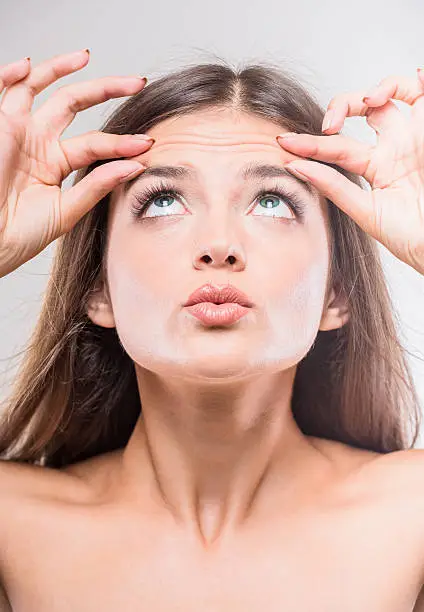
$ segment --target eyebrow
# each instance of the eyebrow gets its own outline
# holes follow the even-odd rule
[[[308,182],[296,177],[282,166],[267,164],[251,163],[242,168],[238,174],[243,180],[271,178],[278,177],[289,178],[296,182],[298,185],[310,195],[314,194],[315,188]],[[189,179],[194,178],[197,174],[196,170],[183,166],[149,166],[139,175],[125,183],[123,189],[125,195],[134,184],[142,181],[150,176],[177,179]]]

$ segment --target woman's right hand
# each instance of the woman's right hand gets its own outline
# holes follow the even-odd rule
[[[141,77],[107,77],[60,87],[36,112],[30,113],[35,96],[59,78],[81,69],[88,63],[89,53],[84,50],[54,57],[30,69],[29,58],[0,67],[0,180],[0,277],[4,276],[35,256],[58,237],[72,229],[78,220],[121,182],[144,171],[144,166],[134,160],[116,160],[97,167],[69,190],[61,192],[62,181],[73,171],[84,167],[97,160],[139,155],[150,148],[153,140],[140,140],[131,135],[118,135],[94,131],[62,141],[58,138],[70,124],[78,112],[112,98],[131,95],[140,92],[146,83]]]

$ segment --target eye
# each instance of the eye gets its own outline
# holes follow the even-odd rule
[[[158,218],[156,217],[184,214],[185,207],[180,202],[181,194],[175,190],[162,183],[156,186],[148,187],[141,193],[135,194],[134,198],[135,202],[132,207],[131,211],[135,218]],[[290,220],[303,217],[305,205],[299,197],[295,194],[286,189],[276,187],[273,189],[259,192],[256,196],[254,201],[258,202],[257,206],[259,210],[263,212],[261,216],[279,218]],[[283,212],[289,208],[293,213],[289,216]],[[281,206],[282,201],[286,206]],[[151,212],[154,214],[146,214]]]
[[[303,207],[295,194],[289,194],[279,189],[275,189],[270,191],[264,191],[258,194],[257,199],[259,198],[258,209],[266,213],[258,216],[289,218],[293,219],[297,216],[300,217],[303,213]],[[285,214],[285,209],[289,208],[292,214],[287,217]],[[281,200],[285,203],[285,208],[280,205]]]
[[[148,187],[143,193],[134,195],[136,200],[131,212],[137,217],[141,217],[153,218],[161,216],[167,216],[171,214],[176,214],[174,205],[180,196],[175,190],[159,187]],[[146,214],[149,208],[154,214],[150,215]]]
[[[174,204],[178,199],[182,197],[176,190],[162,182],[156,186],[151,186],[146,188],[140,193],[134,195],[134,202],[131,209],[131,212],[135,218],[145,217],[148,218],[156,218],[162,216],[170,216],[175,213],[175,208]],[[146,211],[151,208],[154,213],[153,215],[146,215]],[[170,211],[168,214],[168,208]]]

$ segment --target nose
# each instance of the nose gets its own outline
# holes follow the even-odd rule
[[[215,241],[206,247],[200,248],[194,259],[194,267],[197,269],[202,269],[203,267],[214,268],[226,268],[231,267],[232,270],[237,271],[243,270],[245,267],[245,259],[244,254],[240,246],[223,241],[219,242]]]
[[[219,201],[209,206],[209,214],[207,219],[203,219],[203,223],[196,228],[196,250],[193,263],[195,268],[200,269],[204,267],[213,268],[223,268],[235,271],[243,270],[245,268],[246,258],[241,236],[245,236],[243,229],[234,222],[233,216],[237,214],[237,210],[230,207],[224,202]],[[222,211],[222,205],[225,209],[224,214]]]

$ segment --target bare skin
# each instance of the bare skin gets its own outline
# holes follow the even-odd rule
[[[206,551],[225,544],[251,516],[256,516],[278,493],[288,497],[311,467],[318,473],[323,459],[294,422],[290,404],[297,363],[307,354],[318,332],[336,328],[348,321],[347,305],[336,300],[334,291],[327,292],[329,259],[327,205],[317,192],[309,193],[290,176],[244,181],[240,177],[244,168],[253,163],[281,168],[290,157],[274,140],[281,128],[269,121],[227,108],[166,120],[148,131],[157,141],[141,158],[148,169],[127,192],[121,186],[114,191],[111,202],[106,253],[107,285],[102,277],[86,312],[96,325],[117,328],[123,346],[134,362],[143,411],[123,455],[123,475],[138,497],[155,488],[158,500],[184,528],[189,539],[196,539]],[[255,304],[244,318],[229,327],[205,327],[182,307],[190,292],[206,282],[231,283],[244,290]],[[158,184],[159,178],[147,172],[159,166],[184,167],[197,175],[166,182],[182,195],[170,198],[168,210],[155,205],[161,196],[156,197],[141,219],[133,220],[129,211],[138,190]],[[294,216],[283,197],[274,197],[274,217],[260,205],[259,189],[272,190],[276,184],[294,189],[307,208],[303,222]],[[204,258],[206,248],[210,262]]]
[[[377,612],[422,612],[423,608],[417,599],[423,576],[424,561],[423,494],[419,492],[424,462],[422,451],[414,450],[383,455],[349,447],[337,442],[310,438],[326,468],[292,492],[291,496],[262,509],[271,520],[247,522],[238,534],[213,551],[205,551],[150,497],[135,500],[129,486],[122,479],[122,452],[118,451],[57,471],[39,467],[10,464],[0,465],[3,497],[0,511],[1,577],[12,607],[1,606],[0,611],[51,612],[132,611],[136,610],[185,611],[279,611],[356,612],[366,610]]]
[[[86,61],[81,56],[33,71],[31,86],[13,87],[13,69],[1,76],[7,87],[0,114],[5,133],[15,137],[0,141],[10,165],[3,167],[0,264],[2,276],[22,264],[67,230],[106,193],[113,192],[108,230],[107,275],[88,305],[88,314],[97,325],[116,328],[135,365],[143,412],[125,449],[59,470],[9,464],[0,466],[0,576],[12,609],[39,612],[131,610],[293,610],[410,612],[423,581],[423,496],[419,494],[423,461],[421,453],[394,453],[388,457],[303,435],[291,415],[290,402],[297,365],[311,347],[318,332],[342,327],[348,320],[347,308],[328,285],[328,226],[326,202],[316,191],[307,193],[293,177],[279,177],[279,185],[293,188],[306,205],[304,221],[292,215],[284,198],[278,198],[277,220],[256,204],[257,190],[275,187],[264,181],[240,182],[241,171],[246,164],[259,163],[281,167],[294,156],[275,144],[282,127],[228,108],[161,122],[148,133],[158,140],[152,149],[121,136],[96,134],[62,142],[60,149],[55,140],[75,116],[75,107],[86,108],[114,96],[138,92],[141,83],[113,80],[66,90],[28,118],[33,95],[55,80],[54,75],[70,74]],[[137,186],[125,192],[121,184],[130,161],[111,162],[62,197],[59,186],[66,174],[97,159],[137,155],[147,166],[183,165],[197,175],[175,186],[184,194],[168,218],[137,221],[129,214]],[[232,283],[246,291],[256,303],[247,316],[230,329],[204,329],[192,320],[181,304],[192,290],[207,281]],[[143,183],[153,185],[157,179],[147,173]],[[38,211],[28,224],[28,208]],[[40,125],[50,130],[39,135]]]

